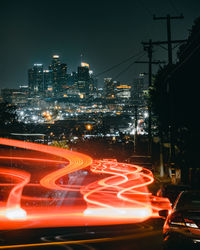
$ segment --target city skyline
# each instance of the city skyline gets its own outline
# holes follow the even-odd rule
[[[66,248],[75,249],[136,250],[200,249],[200,179],[199,154],[200,131],[197,120],[199,95],[198,86],[200,79],[199,69],[200,53],[200,0],[127,0],[123,1],[109,0],[84,1],[50,0],[2,0],[0,11],[0,28],[1,32],[0,47],[1,60],[0,77],[0,220],[1,227],[0,249],[11,248],[24,249],[30,247],[37,249],[45,248],[51,249]]]
[[[151,38],[154,40],[166,40],[166,25],[165,21],[155,22],[152,17],[154,13],[159,16],[166,16],[167,14],[176,15],[184,14],[184,20],[172,20],[172,39],[186,39],[192,26],[194,19],[198,17],[199,1],[166,1],[162,2],[155,0],[150,3],[146,0],[141,1],[127,1],[123,6],[119,3],[101,1],[101,3],[97,2],[83,2],[79,1],[75,4],[70,2],[60,0],[55,7],[52,1],[24,1],[22,0],[17,2],[13,1],[7,2],[3,0],[1,11],[0,19],[2,35],[1,46],[1,53],[3,64],[0,71],[0,88],[13,87],[27,83],[27,78],[26,69],[36,62],[41,62],[46,66],[52,54],[59,54],[63,60],[70,66],[69,71],[74,71],[76,65],[80,64],[81,59],[80,55],[83,54],[83,61],[87,61],[93,69],[96,75],[129,57],[143,51],[141,41],[147,41]],[[132,81],[139,73],[147,71],[146,65],[135,65],[129,68],[125,73],[120,75],[117,80]],[[130,60],[129,62],[114,70],[108,74],[99,76],[99,83],[103,84],[103,78],[109,76],[114,78],[130,64]],[[158,47],[154,47],[154,59],[166,60],[167,55],[166,51]],[[146,54],[144,51],[142,59],[146,59]],[[46,59],[42,62],[42,57]],[[157,67],[153,69],[156,71]]]

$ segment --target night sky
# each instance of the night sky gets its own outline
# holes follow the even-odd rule
[[[53,54],[60,54],[62,62],[68,63],[68,72],[75,71],[80,62],[80,54],[83,53],[83,60],[89,63],[91,68],[97,75],[107,69],[129,57],[139,53],[143,54],[143,48],[140,41],[147,41],[151,38],[153,41],[166,40],[166,21],[153,21],[153,14],[160,16],[166,16],[166,14],[177,15],[183,14],[185,18],[172,21],[172,39],[186,39],[195,18],[200,17],[200,0],[146,0],[116,1],[110,0],[94,1],[42,0],[1,0],[0,15],[0,29],[1,33],[0,46],[1,61],[0,72],[0,88],[11,87],[16,87],[22,84],[27,84],[27,70],[35,63],[43,63],[47,69]],[[117,78],[116,77],[119,73],[124,71],[135,60],[133,59],[118,68],[99,77],[99,85],[102,85],[103,77],[112,77],[123,82],[131,82],[141,72],[147,72],[147,65],[134,64],[126,71]],[[167,52],[161,48],[155,47],[154,59],[167,60]],[[147,60],[146,53],[141,59]],[[139,59],[139,56],[134,58]]]

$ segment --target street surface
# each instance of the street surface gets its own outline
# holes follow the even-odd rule
[[[11,151],[6,148],[1,153],[0,159],[1,163],[0,174],[0,249],[108,249],[161,249],[162,235],[162,221],[158,217],[158,211],[162,209],[170,209],[170,202],[167,198],[153,196],[149,191],[148,186],[154,182],[154,177],[150,170],[133,164],[120,163],[113,159],[95,160],[86,155],[64,149],[38,144],[0,138],[0,144],[13,147]]]
[[[97,250],[105,249],[112,250],[116,249],[121,250],[143,250],[147,249],[158,250],[162,249],[162,233],[161,229],[162,225],[162,220],[158,219],[151,219],[143,223],[122,225],[92,227],[57,228],[33,229],[6,231],[0,231],[0,242],[3,247],[0,247],[0,249],[15,249],[15,247],[14,245],[22,245],[21,247],[17,247],[16,249],[38,249],[36,250],[43,249],[47,250],[56,249],[63,249],[76,250],[80,249]],[[45,245],[46,243],[51,245]]]

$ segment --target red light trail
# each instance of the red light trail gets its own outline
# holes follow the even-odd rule
[[[163,209],[170,209],[170,204],[169,199],[151,196],[147,186],[155,181],[150,170],[134,165],[122,163],[110,160],[97,160],[93,161],[89,156],[79,153],[60,148],[22,141],[0,138],[0,144],[7,146],[24,149],[24,156],[0,156],[0,159],[3,163],[11,161],[17,163],[15,168],[8,166],[0,168],[0,196],[4,197],[0,201],[0,217],[1,229],[10,229],[32,227],[44,227],[97,225],[141,222],[153,216],[156,216],[158,210]],[[40,157],[29,157],[30,150],[43,153],[48,154],[50,159],[44,159]],[[51,156],[58,157],[59,160],[51,159]],[[37,165],[47,163],[45,167]],[[26,167],[23,166],[23,162],[26,162]],[[22,172],[21,168],[27,170]],[[86,172],[84,177],[83,169]]]

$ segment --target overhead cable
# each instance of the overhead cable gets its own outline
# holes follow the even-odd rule
[[[130,64],[123,70],[116,75],[117,76],[113,78],[116,79],[123,74],[128,70],[130,69],[128,68],[131,68],[135,63],[135,61]],[[145,52],[143,52],[143,54],[138,57],[137,60],[141,59],[145,54]]]
[[[98,74],[96,74],[96,78],[97,77],[106,73],[116,68],[125,63],[138,56],[142,54],[143,52],[144,51],[140,51],[140,52],[124,60],[119,63],[114,65],[114,66],[111,67],[106,70],[105,70],[102,72]]]

